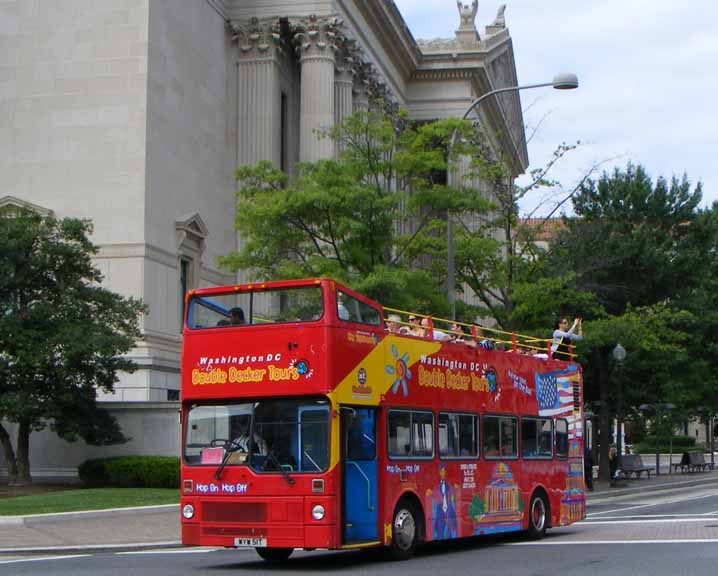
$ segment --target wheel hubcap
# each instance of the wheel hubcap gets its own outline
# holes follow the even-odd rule
[[[545,524],[546,514],[545,507],[542,499],[538,498],[534,500],[532,510],[532,520],[535,530],[539,532],[543,530]]]
[[[396,515],[394,523],[394,530],[396,545],[403,550],[407,550],[411,547],[415,537],[416,527],[413,515],[407,509],[402,509]]]

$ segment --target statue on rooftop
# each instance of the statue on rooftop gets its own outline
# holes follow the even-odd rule
[[[463,4],[461,1],[457,0],[457,6],[459,10],[461,21],[460,28],[475,28],[475,20],[478,9],[478,0],[473,0],[471,6]]]

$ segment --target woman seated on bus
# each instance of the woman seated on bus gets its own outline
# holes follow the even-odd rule
[[[405,326],[401,326],[401,317],[397,314],[390,314],[387,319],[387,325],[386,330],[391,333],[396,334],[400,334],[404,335],[409,333],[409,329]]]

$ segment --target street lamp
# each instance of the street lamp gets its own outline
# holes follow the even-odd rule
[[[623,426],[622,409],[623,411],[622,384],[619,377],[617,385],[617,424],[616,437],[617,459],[617,465],[620,469],[622,467],[623,443]],[[626,350],[619,342],[612,351],[612,355],[617,364],[621,364],[626,359]]]
[[[575,73],[563,73],[555,76],[551,82],[542,83],[520,86],[514,86],[498,88],[488,92],[473,101],[462,117],[462,120],[466,120],[475,108],[476,108],[485,100],[497,94],[507,92],[516,92],[521,90],[545,87],[552,87],[558,90],[569,90],[576,89],[579,85],[578,79]],[[455,290],[454,267],[453,226],[452,220],[450,212],[447,216],[447,286],[448,298],[450,309],[450,319],[455,320]],[[449,143],[448,154],[450,156],[452,150],[456,139],[457,131],[454,129]],[[448,176],[451,177],[451,170]]]
[[[639,410],[644,413],[655,412],[657,420],[656,425],[656,476],[660,475],[660,450],[659,452],[660,441],[659,432],[661,428],[661,416],[662,412],[669,412],[675,408],[675,405],[668,403],[659,403],[657,404],[643,404],[639,406]]]

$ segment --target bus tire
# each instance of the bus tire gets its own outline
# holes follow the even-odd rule
[[[408,559],[413,556],[418,543],[420,531],[419,517],[415,506],[407,500],[403,499],[397,504],[392,521],[392,540],[390,548],[390,552],[392,559],[400,561]]]
[[[268,563],[280,563],[286,561],[290,557],[293,552],[294,548],[271,548],[257,547],[255,549],[258,555]]]
[[[542,493],[537,491],[531,497],[529,509],[529,519],[527,535],[531,540],[538,540],[544,537],[547,529],[549,509],[545,497]]]

